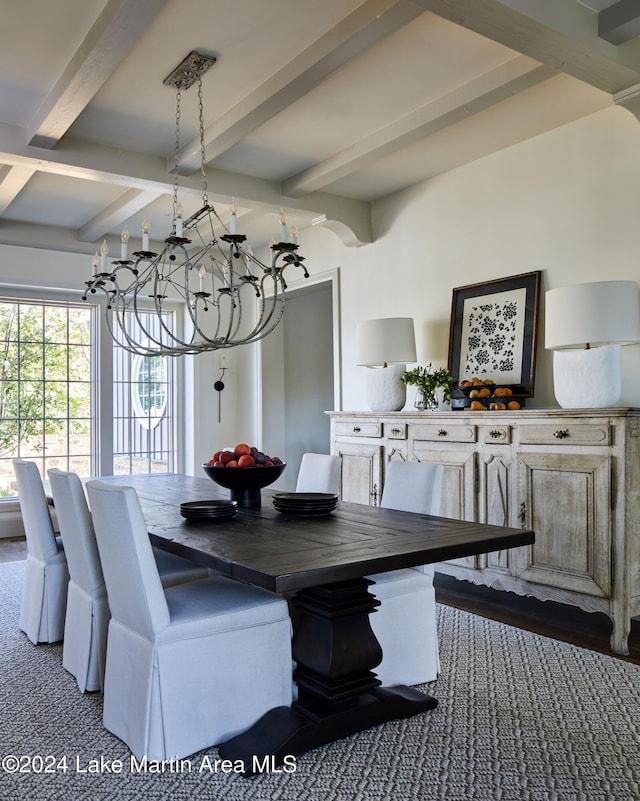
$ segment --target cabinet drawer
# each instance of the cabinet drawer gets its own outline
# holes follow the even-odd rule
[[[559,445],[563,444],[574,445],[597,445],[606,446],[611,443],[611,427],[607,424],[574,424],[554,423],[556,424],[525,425],[521,427],[519,436],[521,444],[550,444]]]
[[[387,439],[404,440],[407,438],[407,425],[403,423],[384,423],[384,434]]]
[[[382,422],[353,420],[348,422],[336,422],[335,427],[335,432],[337,436],[382,437]]]
[[[438,441],[461,442],[476,442],[476,426],[472,425],[464,425],[444,422],[442,423],[416,424],[411,427],[411,434],[414,440],[419,441]]]
[[[486,444],[498,443],[507,444],[511,443],[511,427],[508,425],[495,425],[487,427],[482,427],[479,433],[480,441]]]

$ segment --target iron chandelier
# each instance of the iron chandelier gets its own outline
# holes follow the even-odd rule
[[[283,272],[289,267],[300,267],[305,277],[310,277],[298,252],[295,227],[289,236],[284,213],[280,213],[280,242],[270,242],[271,264],[264,264],[253,253],[244,234],[236,233],[236,202],[232,203],[228,227],[220,218],[207,196],[202,89],[202,76],[217,59],[194,50],[163,82],[176,89],[176,126],[173,199],[173,228],[159,254],[149,250],[148,223],[143,224],[142,249],[133,253],[134,260],[128,258],[128,228],[122,234],[121,259],[112,262],[108,270],[106,239],[93,261],[93,274],[86,284],[83,301],[91,294],[102,293],[106,299],[106,323],[113,340],[127,351],[142,356],[175,356],[205,352],[256,342],[274,330],[284,314],[286,285]],[[182,207],[178,200],[178,164],[180,145],[181,93],[195,83],[198,88],[199,122],[202,186],[202,207],[187,219],[182,220]],[[167,307],[175,300],[183,301],[186,312],[186,330],[181,334],[167,321]],[[226,232],[217,237],[215,227]]]

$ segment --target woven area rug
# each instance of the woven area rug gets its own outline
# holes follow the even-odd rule
[[[79,694],[74,679],[61,668],[61,646],[33,646],[17,626],[25,562],[0,564],[0,797],[5,801],[109,801],[223,799],[231,801],[303,801],[409,799],[428,801],[627,801],[640,798],[640,667],[632,664],[523,631],[444,606],[438,608],[442,674],[428,689],[440,700],[437,709],[406,721],[392,722],[298,757],[291,772],[268,772],[249,779],[216,768],[217,751],[214,747],[155,773],[156,762],[143,767],[133,764],[127,747],[103,729],[101,722],[102,702],[100,694]]]

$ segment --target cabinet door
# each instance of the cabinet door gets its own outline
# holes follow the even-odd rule
[[[478,521],[499,526],[513,526],[518,525],[514,509],[514,486],[513,453],[509,446],[486,446],[479,455]],[[512,549],[485,554],[479,557],[480,566],[509,571],[513,555]]]
[[[562,589],[600,597],[608,597],[610,593],[611,535],[611,458],[608,452],[600,454],[521,452],[518,458],[518,495],[522,525],[535,530],[535,544],[516,550],[514,572],[521,579]]]
[[[337,441],[335,445],[334,453],[341,458],[341,473],[340,496],[343,501],[375,506],[379,505],[381,490],[381,483],[383,452],[382,444],[374,444],[343,442]]]
[[[412,453],[412,458],[420,462],[430,462],[444,465],[442,496],[440,516],[463,520],[476,520],[475,498],[476,468],[475,451],[461,448],[441,449],[432,448],[425,444],[415,443]],[[460,565],[471,568],[477,567],[477,556],[471,556],[450,560],[451,564]]]

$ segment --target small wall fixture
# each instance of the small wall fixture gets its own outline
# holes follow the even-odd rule
[[[638,284],[634,281],[608,281],[580,284],[546,291],[545,316],[545,348],[553,349],[554,393],[561,408],[601,408],[614,406],[620,399],[622,387],[621,345],[640,343],[640,315],[638,299]]]
[[[369,368],[366,372],[366,387],[367,399],[370,409],[375,412],[399,411],[404,407],[406,400],[406,387],[400,377],[406,369],[406,362],[416,362],[416,352],[413,318],[383,318],[358,322],[357,335],[357,365]]]

